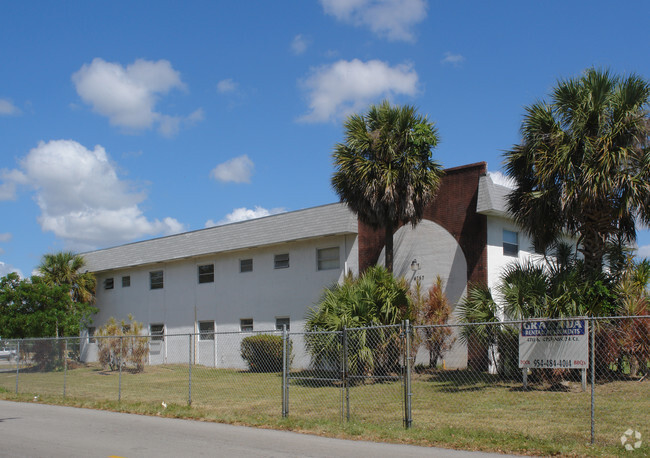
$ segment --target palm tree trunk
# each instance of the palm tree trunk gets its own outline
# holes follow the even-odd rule
[[[392,274],[393,270],[393,259],[394,255],[393,240],[393,221],[386,221],[385,226],[385,266],[388,271]]]

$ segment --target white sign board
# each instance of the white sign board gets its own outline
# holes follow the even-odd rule
[[[565,321],[532,321],[520,324],[519,343],[519,368],[578,369],[588,369],[588,347],[589,333],[587,320],[567,320]]]

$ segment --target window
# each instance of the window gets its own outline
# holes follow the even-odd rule
[[[251,318],[249,319],[240,319],[240,331],[244,332],[248,332],[253,331],[253,319]]]
[[[503,255],[508,256],[518,256],[518,234],[519,233],[503,229]]]
[[[290,332],[290,318],[288,317],[283,317],[281,318],[276,318],[276,330],[282,331],[284,325],[285,327],[286,325],[286,330]]]
[[[164,324],[151,324],[150,327],[150,331],[151,341],[162,341],[164,338]]]
[[[199,323],[199,341],[214,341],[214,332],[215,330],[214,321],[203,321]]]
[[[253,259],[241,259],[240,262],[240,271],[241,273],[248,272],[252,272],[253,270]]]
[[[114,280],[111,276],[111,278],[106,278],[104,281],[104,289],[109,290],[114,288]]]
[[[162,289],[164,285],[164,282],[163,271],[161,270],[157,271],[154,271],[150,272],[150,289]]]
[[[285,254],[279,254],[274,256],[274,268],[276,269],[289,268],[289,254],[287,253]]]
[[[87,329],[88,343],[95,343],[96,341],[95,336],[96,328],[94,327],[88,327]]]
[[[214,264],[210,264],[206,265],[198,265],[198,279],[199,283],[210,283],[214,282]]]
[[[130,278],[130,276],[122,276],[122,287],[130,287],[131,283]]]
[[[337,269],[340,267],[339,258],[339,247],[331,247],[333,248],[317,249],[317,262],[318,270],[326,270]]]

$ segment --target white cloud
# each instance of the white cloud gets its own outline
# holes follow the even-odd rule
[[[16,198],[16,189],[18,184],[26,184],[26,178],[22,172],[15,170],[0,169],[0,201],[13,200]]]
[[[269,210],[256,205],[254,209],[250,209],[243,207],[234,209],[231,213],[227,214],[226,217],[217,222],[209,219],[205,224],[205,228],[242,221],[259,218],[276,214],[282,213],[286,211],[284,208],[274,208]]]
[[[304,53],[307,49],[310,44],[310,40],[305,37],[301,34],[297,34],[293,39],[291,45],[292,52],[296,55],[300,55]]]
[[[211,171],[210,176],[218,181],[224,182],[245,183],[250,183],[250,179],[254,168],[254,164],[247,155],[241,155],[243,156],[236,157],[218,165]]]
[[[454,54],[450,52],[446,52],[443,59],[442,58],[441,62],[443,65],[448,64],[452,65],[456,67],[457,67],[465,61],[465,57],[460,54]]]
[[[369,28],[373,32],[392,41],[405,41],[412,42],[416,40],[411,29],[417,24],[426,18],[427,4],[425,0],[320,0],[325,13],[333,16],[340,21]]]
[[[499,185],[507,187],[511,189],[515,189],[517,183],[513,179],[505,175],[501,172],[488,172],[488,176],[492,179],[493,183]]]
[[[0,116],[4,115],[8,116],[20,114],[21,112],[10,100],[6,99],[0,99]]]
[[[175,133],[182,117],[166,115],[156,111],[156,104],[161,96],[173,89],[186,89],[179,72],[174,69],[168,60],[150,61],[139,59],[125,67],[117,63],[107,62],[100,58],[96,58],[89,64],[85,64],[71,77],[78,94],[84,102],[92,106],[93,111],[108,117],[111,124],[135,130],[151,128],[157,122],[162,135],[171,135]]]
[[[0,277],[4,277],[10,273],[15,272],[22,278],[24,278],[22,272],[18,269],[1,261],[0,262]]]
[[[217,84],[217,91],[220,93],[230,93],[236,91],[238,87],[238,83],[236,82],[232,79],[226,79],[219,81]]]
[[[639,246],[636,253],[636,257],[641,258],[649,258],[650,260],[650,245],[642,245],[644,246]]]
[[[150,220],[143,215],[139,205],[146,197],[144,193],[136,191],[126,182],[120,179],[104,148],[97,146],[91,151],[73,140],[55,140],[47,143],[41,142],[21,162],[26,180],[36,191],[35,199],[41,211],[38,221],[44,231],[50,231],[65,241],[66,246],[80,250],[126,242],[142,237],[177,233],[185,230],[185,226],[173,218]]]
[[[370,103],[379,98],[397,94],[413,96],[418,93],[418,75],[411,65],[403,64],[392,67],[386,63],[378,60],[373,60],[366,62],[355,59],[351,61],[341,60],[330,65],[322,66],[312,70],[311,75],[301,83],[308,93],[310,111],[298,120],[308,122],[318,122],[334,120],[366,107]]]
[[[7,242],[11,240],[12,236],[12,234],[10,233],[0,233],[0,242]]]

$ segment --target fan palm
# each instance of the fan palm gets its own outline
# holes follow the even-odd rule
[[[94,275],[88,272],[81,272],[85,264],[83,257],[71,252],[59,252],[57,253],[44,255],[38,269],[40,275],[46,284],[53,286],[59,286],[68,285],[70,289],[70,294],[74,302],[78,302],[92,304],[94,300],[96,281]]]
[[[339,196],[358,216],[360,220],[375,229],[383,228],[385,232],[385,264],[390,273],[393,269],[393,233],[399,224],[411,223],[415,225],[422,219],[424,208],[436,194],[442,174],[441,165],[431,158],[431,151],[438,143],[437,129],[427,118],[418,114],[415,108],[410,106],[392,106],[386,101],[379,105],[372,105],[365,115],[351,115],[344,123],[345,143],[336,144],[333,156],[336,170],[332,178],[332,185]]]
[[[587,272],[595,274],[602,270],[602,263],[608,242],[617,237],[622,237],[628,242],[636,238],[636,224],[640,222],[647,225],[650,221],[650,167],[649,140],[650,124],[647,111],[650,97],[650,84],[639,76],[617,77],[606,71],[589,69],[579,78],[560,81],[552,94],[551,103],[539,102],[527,107],[521,129],[523,141],[505,153],[505,166],[508,175],[516,181],[516,189],[509,195],[508,206],[518,224],[533,237],[537,246],[548,246],[564,231],[577,236]]]

